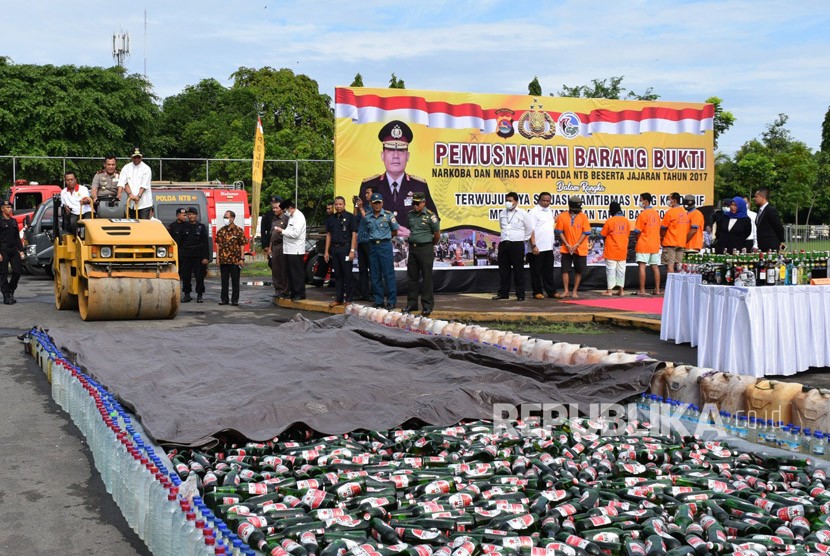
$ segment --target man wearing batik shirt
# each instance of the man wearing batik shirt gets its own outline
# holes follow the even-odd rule
[[[218,263],[220,268],[221,282],[220,305],[227,305],[229,301],[229,281],[231,282],[232,288],[230,299],[231,305],[238,306],[240,283],[240,273],[244,263],[244,248],[247,243],[243,230],[234,224],[235,214],[232,210],[225,211],[223,222],[224,226],[218,230],[216,238],[217,254]]]

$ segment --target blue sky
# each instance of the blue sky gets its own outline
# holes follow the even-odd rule
[[[80,0],[33,0],[9,2],[0,19],[0,54],[20,63],[111,66],[111,35],[121,30],[131,33],[132,53],[126,64],[130,73],[143,73],[146,53],[147,75],[159,97],[172,95],[210,76],[227,85],[229,75],[239,67],[287,67],[316,79],[322,91],[332,96],[336,85],[349,85],[357,71],[363,75],[365,86],[386,87],[393,71],[411,89],[526,94],[529,81],[537,75],[545,95],[559,91],[563,85],[582,85],[593,79],[624,75],[623,85],[637,93],[652,87],[662,100],[699,102],[716,95],[737,118],[735,126],[721,138],[720,149],[730,153],[759,134],[782,112],[789,116],[788,129],[815,151],[819,147],[821,125],[830,101],[830,6],[826,1],[772,2],[753,0],[695,1],[612,1],[438,0],[360,1],[238,0],[234,1],[150,0],[143,2]],[[144,33],[144,8],[147,12],[147,42]]]

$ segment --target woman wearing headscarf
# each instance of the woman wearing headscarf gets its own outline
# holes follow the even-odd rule
[[[729,210],[725,212],[725,217],[718,224],[716,253],[730,253],[734,250],[738,252],[747,247],[748,240],[751,234],[752,225],[747,213],[747,209],[746,202],[740,196],[736,196],[731,201],[729,205]]]

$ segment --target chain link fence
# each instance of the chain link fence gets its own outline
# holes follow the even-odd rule
[[[264,159],[260,215],[268,206],[268,200],[274,195],[294,200],[312,225],[321,223],[325,217],[325,203],[333,197],[334,187],[334,160],[316,160],[302,159],[290,160]],[[0,190],[4,190],[17,180],[62,186],[64,174],[70,171],[75,173],[80,183],[90,185],[96,172],[102,169],[104,157],[12,156],[0,156]],[[251,177],[252,159],[238,159],[216,158],[207,159],[189,158],[148,158],[143,161],[152,168],[153,181],[191,182],[200,181],[233,184],[241,181],[247,191],[251,192]],[[130,161],[126,158],[119,158],[118,170]]]
[[[825,251],[830,250],[830,225],[824,224],[819,225],[785,225],[786,243],[789,249],[794,250],[802,250],[809,251],[814,250]]]

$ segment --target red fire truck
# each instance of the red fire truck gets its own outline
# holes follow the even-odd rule
[[[224,213],[229,210],[235,212],[235,224],[242,227],[249,242],[245,249],[245,253],[250,251],[250,239],[252,235],[250,205],[247,192],[242,182],[237,182],[230,184],[215,182],[183,182],[153,181],[151,185],[154,191],[171,190],[179,191],[188,190],[197,190],[203,192],[207,201],[208,218],[211,237],[215,238],[217,232],[223,225]]]
[[[24,179],[17,179],[9,190],[8,200],[12,203],[14,218],[18,221],[19,229],[23,229],[24,220],[27,215],[31,217],[39,205],[56,194],[61,194],[61,187],[57,185],[45,185],[34,182],[29,182]]]

